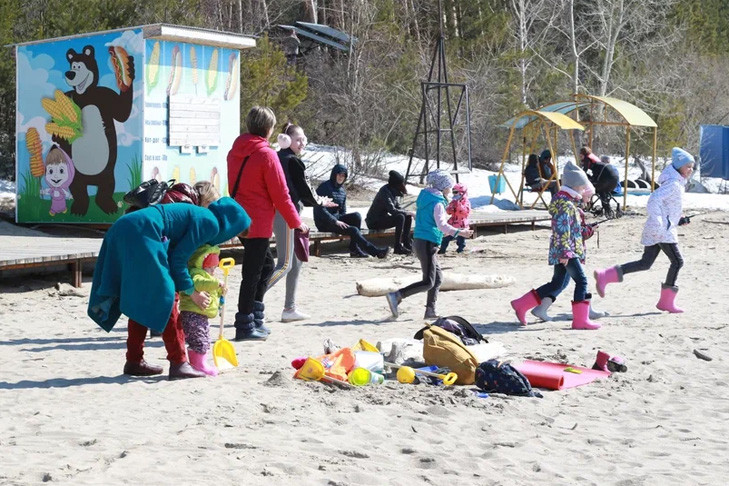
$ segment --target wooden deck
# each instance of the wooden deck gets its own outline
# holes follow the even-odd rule
[[[0,278],[5,270],[39,267],[67,266],[72,274],[71,283],[80,288],[82,281],[83,262],[94,262],[98,256],[103,238],[54,236],[44,232],[20,227],[4,221],[0,221]],[[488,213],[474,212],[471,219],[471,228],[475,230],[488,227],[502,227],[505,233],[509,225],[518,224],[529,224],[533,230],[536,222],[551,220],[549,213],[541,210],[523,210]],[[349,237],[333,233],[312,231],[310,238],[312,254],[319,257],[321,250],[321,243],[325,241],[342,240]],[[380,237],[394,234],[394,229],[384,230],[371,230],[363,229],[363,234],[370,237]],[[229,248],[242,246],[238,240],[234,239],[221,246]]]
[[[72,274],[71,283],[77,287],[81,287],[82,277],[82,267],[84,262],[96,260],[102,242],[102,238],[53,236],[43,232],[16,226],[8,222],[0,221],[0,276],[6,270],[39,267],[46,267],[67,265]]]

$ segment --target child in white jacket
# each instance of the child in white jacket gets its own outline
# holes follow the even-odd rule
[[[676,313],[684,312],[681,308],[676,307],[675,300],[678,289],[675,285],[678,273],[683,264],[683,259],[678,247],[677,227],[689,223],[689,219],[681,216],[682,210],[682,195],[687,181],[693,172],[694,158],[682,148],[672,148],[672,164],[665,168],[658,179],[660,186],[650,197],[647,204],[647,218],[642,235],[641,243],[645,246],[641,260],[594,271],[597,293],[604,298],[607,283],[622,282],[624,274],[647,270],[651,268],[659,253],[663,251],[671,262],[666,279],[662,286],[660,299],[656,306],[660,310]]]

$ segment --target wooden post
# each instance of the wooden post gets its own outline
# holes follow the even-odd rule
[[[499,180],[500,182],[500,177],[504,177],[505,181],[515,198],[515,202],[518,203],[519,202],[519,198],[517,194],[514,190],[507,178],[503,174],[505,162],[507,160],[511,142],[512,140],[515,129],[516,128],[512,125],[503,154],[501,164],[497,176],[496,185],[498,186]],[[495,193],[493,193],[489,204],[493,204]],[[523,208],[520,204],[520,209],[524,209]]]
[[[624,192],[624,200],[623,209],[627,209],[627,192],[628,194],[627,185],[628,173],[630,146],[631,129],[629,125],[626,129],[626,144],[625,167],[625,174],[626,186]]]
[[[653,131],[653,147],[652,162],[651,185],[651,192],[655,191],[655,171],[657,152],[657,125]]]

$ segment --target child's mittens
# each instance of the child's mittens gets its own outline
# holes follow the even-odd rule
[[[594,233],[595,229],[593,226],[587,225],[583,227],[583,232],[582,230],[583,239],[588,239],[592,237]]]

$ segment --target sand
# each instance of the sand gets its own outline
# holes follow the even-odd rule
[[[54,286],[67,275],[0,279],[0,414],[0,484],[192,484],[402,485],[425,484],[512,485],[516,484],[605,485],[724,484],[727,473],[729,407],[726,364],[729,351],[726,242],[729,235],[729,213],[716,213],[698,218],[679,231],[686,264],[679,278],[681,315],[662,314],[654,308],[668,264],[662,255],[651,271],[627,276],[624,283],[609,286],[606,299],[595,298],[595,307],[610,312],[599,332],[569,330],[571,287],[554,303],[553,312],[563,320],[518,327],[508,301],[545,282],[552,275],[546,260],[549,231],[544,229],[483,236],[467,243],[472,252],[444,257],[445,272],[512,275],[517,282],[511,287],[441,293],[439,311],[464,316],[490,339],[504,344],[510,357],[562,361],[591,367],[598,348],[625,357],[629,371],[576,389],[544,392],[543,399],[500,396],[477,398],[470,387],[438,388],[389,382],[382,386],[344,390],[318,383],[293,382],[290,360],[301,355],[319,355],[326,337],[341,345],[411,336],[421,327],[425,296],[413,296],[402,303],[403,316],[392,322],[384,299],[356,296],[355,280],[399,273],[410,257],[391,256],[386,260],[352,260],[329,250],[305,266],[299,290],[300,308],[315,317],[303,323],[277,323],[283,301],[283,283],[271,290],[266,298],[273,335],[264,343],[236,343],[241,367],[217,377],[173,382],[161,377],[139,378],[123,376],[126,322],[107,334],[85,316],[90,276],[78,293]],[[630,216],[604,225],[589,245],[588,270],[637,258],[643,216]],[[168,366],[160,338],[152,338],[145,349],[148,361]],[[240,266],[230,276],[232,295],[237,296]],[[712,358],[710,362],[696,357],[695,349]]]

